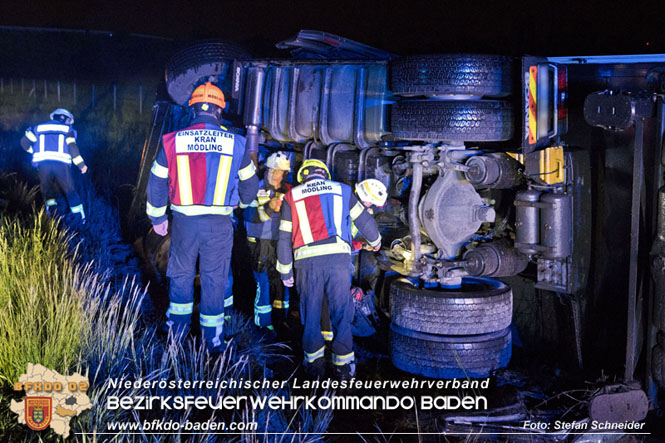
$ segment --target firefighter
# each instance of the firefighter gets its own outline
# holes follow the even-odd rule
[[[265,178],[259,182],[259,189],[257,197],[248,208],[244,209],[245,224],[253,270],[257,284],[257,288],[254,306],[254,321],[257,326],[274,331],[274,326],[279,326],[284,322],[289,308],[289,290],[282,285],[280,276],[275,268],[277,257],[276,249],[279,236],[279,227],[282,198],[292,187],[283,180],[291,170],[290,160],[284,152],[275,152],[267,158]]]
[[[192,94],[189,104],[193,109],[195,117],[189,128],[163,135],[162,146],[152,167],[148,185],[146,211],[157,234],[164,236],[168,232],[167,204],[169,200],[173,217],[170,252],[167,274],[170,281],[169,295],[170,303],[167,313],[167,324],[177,336],[183,338],[190,327],[193,308],[193,285],[198,257],[201,287],[200,322],[203,339],[211,353],[220,352],[223,343],[224,309],[224,293],[229,272],[233,238],[231,215],[235,206],[245,207],[253,201],[259,188],[254,166],[245,149],[245,138],[221,127],[222,111],[226,106],[223,92],[216,86],[209,82],[197,87]]]
[[[301,319],[304,326],[303,344],[305,372],[312,377],[323,377],[325,370],[324,356],[325,348],[320,325],[323,298],[327,299],[333,334],[332,353],[334,376],[339,379],[348,379],[356,373],[351,330],[354,308],[350,293],[351,279],[349,270],[351,265],[351,221],[355,223],[361,233],[375,250],[380,249],[381,239],[375,221],[357,199],[348,185],[332,181],[327,167],[322,161],[310,159],[304,162],[297,174],[299,185],[287,193],[284,198],[280,228],[277,269],[280,273],[285,286],[290,287],[294,284],[294,266],[296,273],[296,285],[300,298]]]
[[[76,214],[85,222],[85,214],[80,196],[76,190],[70,168],[72,163],[77,166],[82,174],[86,173],[88,168],[80,154],[76,141],[76,132],[72,127],[75,118],[67,109],[57,108],[50,115],[51,120],[27,129],[20,141],[21,147],[27,152],[32,154],[32,164],[38,168],[41,192],[45,202],[46,210],[49,215],[55,215],[57,211],[59,193],[58,186],[65,195],[71,213]]]
[[[376,179],[367,179],[355,185],[355,191],[358,199],[366,209],[370,215],[374,215],[374,208],[381,208],[385,205],[387,198],[387,188],[383,183]],[[321,327],[323,337],[326,342],[331,342],[334,336],[331,327],[330,319],[328,313],[328,307],[325,299],[323,299]],[[352,257],[358,257],[363,245],[363,240],[359,234],[356,224],[352,222],[351,226],[352,248]],[[351,292],[358,295],[358,288],[353,288]]]

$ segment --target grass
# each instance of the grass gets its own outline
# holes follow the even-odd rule
[[[319,441],[332,419],[331,412],[293,411],[269,411],[156,410],[152,411],[110,410],[106,408],[106,398],[111,395],[200,395],[216,397],[230,395],[253,395],[258,394],[234,389],[172,391],[112,388],[109,378],[205,380],[243,378],[264,378],[267,359],[280,358],[286,351],[283,345],[269,344],[254,335],[249,320],[236,313],[227,325],[233,344],[219,358],[211,359],[196,340],[181,344],[157,335],[155,324],[146,322],[141,313],[147,294],[136,277],[138,272],[121,240],[117,212],[93,191],[90,183],[84,183],[81,194],[88,214],[88,223],[71,231],[61,222],[45,216],[43,212],[0,212],[0,441],[63,441],[52,431],[32,432],[24,425],[20,425],[8,407],[11,399],[20,400],[23,394],[12,392],[12,385],[25,370],[28,362],[42,364],[63,374],[78,372],[88,375],[91,385],[88,394],[94,406],[71,420],[72,435],[67,441],[103,442],[110,441],[271,441],[286,442]],[[110,422],[141,422],[152,419],[183,421],[257,421],[258,430],[238,436],[196,436],[102,435]],[[262,395],[291,395],[287,392],[265,391]],[[286,432],[281,436],[271,436],[265,432]],[[27,188],[12,191],[25,196]]]

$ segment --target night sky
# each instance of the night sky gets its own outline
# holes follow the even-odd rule
[[[104,2],[26,1],[3,0],[0,6],[0,25],[105,30],[121,33],[142,33],[178,39],[223,38],[241,42],[258,55],[266,55],[276,42],[294,35],[301,29],[323,30],[399,54],[445,52],[499,53],[509,55],[567,55],[665,52],[665,1],[535,1],[511,0],[488,2],[458,0],[454,1],[324,1],[212,0],[207,2],[129,1]]]

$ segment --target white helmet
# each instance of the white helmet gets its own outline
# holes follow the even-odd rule
[[[376,179],[367,179],[356,184],[355,189],[361,201],[370,203],[378,207],[383,207],[387,199],[387,188],[383,183]]]
[[[74,123],[74,116],[66,109],[62,108],[58,108],[53,111],[49,116],[51,120],[55,120],[57,115],[58,116],[60,115],[65,117],[64,123],[71,125]]]
[[[282,170],[286,171],[290,171],[291,167],[290,161],[288,157],[285,153],[279,151],[272,154],[268,157],[266,161],[266,165],[268,168]]]

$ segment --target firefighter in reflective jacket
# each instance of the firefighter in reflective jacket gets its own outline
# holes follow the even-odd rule
[[[248,208],[244,209],[245,224],[253,270],[257,284],[257,288],[254,307],[254,321],[257,326],[274,330],[274,326],[279,326],[284,322],[289,306],[289,291],[282,284],[279,273],[275,269],[277,257],[277,242],[279,235],[280,214],[283,196],[291,189],[291,185],[285,183],[284,178],[291,169],[289,158],[283,152],[277,152],[269,156],[266,161],[267,168],[264,180],[259,181],[259,189],[257,197]]]
[[[87,168],[76,144],[76,132],[72,127],[75,117],[67,110],[59,107],[50,114],[51,120],[27,129],[20,142],[23,149],[32,155],[32,162],[39,172],[41,194],[44,198],[47,214],[55,215],[58,203],[57,198],[59,194],[58,187],[64,192],[71,212],[77,214],[85,221],[85,215],[80,197],[76,190],[71,173],[70,166],[73,162],[83,175],[87,172]]]
[[[301,318],[304,326],[303,346],[305,371],[312,376],[322,376],[325,369],[324,358],[325,347],[320,325],[323,297],[327,298],[334,337],[332,343],[332,354],[334,375],[341,380],[355,375],[355,367],[351,328],[354,308],[350,293],[351,237],[351,221],[355,223],[361,233],[377,251],[380,247],[381,240],[375,221],[355,196],[348,185],[331,181],[329,171],[323,162],[311,159],[304,162],[298,173],[298,181],[302,184],[292,189],[284,198],[280,228],[277,270],[281,273],[284,286],[293,286],[293,266],[296,271],[296,283],[300,299]]]
[[[233,237],[231,214],[235,206],[247,207],[254,199],[259,188],[254,166],[245,149],[245,138],[220,126],[222,111],[226,106],[223,93],[219,88],[209,82],[195,89],[189,102],[195,113],[191,126],[163,136],[163,145],[152,167],[148,185],[146,211],[157,234],[166,235],[168,230],[167,205],[169,200],[173,216],[172,235],[167,275],[170,280],[169,296],[170,304],[167,313],[167,324],[178,337],[183,337],[190,326],[193,309],[193,285],[198,257],[201,287],[200,322],[203,339],[210,352],[218,352],[223,344],[224,306],[224,293],[229,271]]]

